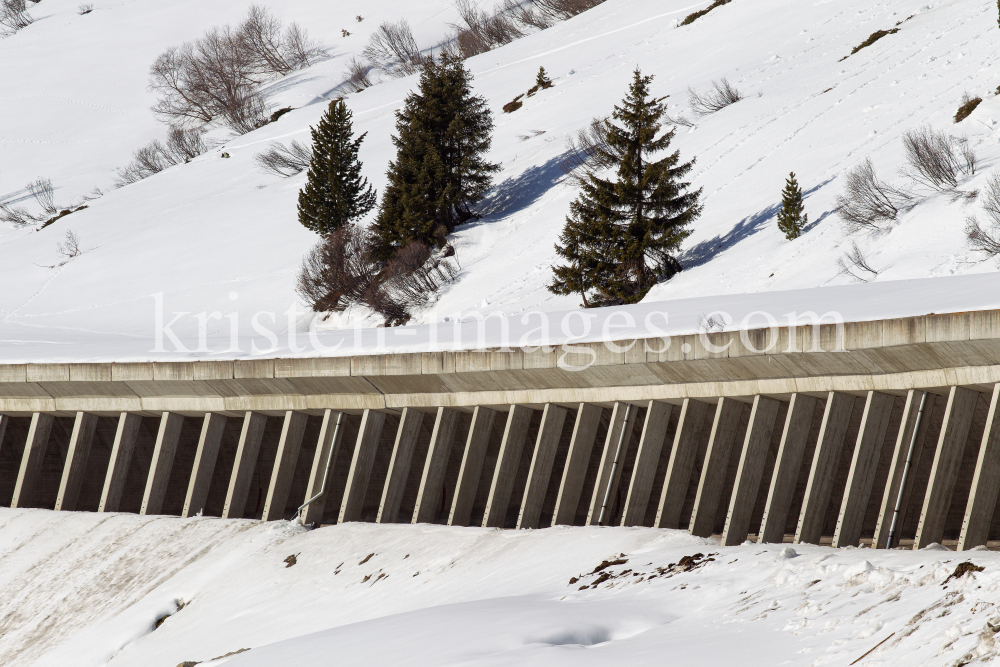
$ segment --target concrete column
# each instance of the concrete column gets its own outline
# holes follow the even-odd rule
[[[517,528],[539,528],[542,508],[551,477],[554,462],[564,426],[567,410],[554,404],[546,404],[544,408],[522,500],[518,521]]]
[[[511,495],[530,421],[533,411],[525,406],[511,405],[502,441],[481,527],[504,527],[507,512]]]
[[[900,427],[893,452],[873,540],[874,548],[885,548],[899,494],[899,489],[910,446],[923,392],[919,390],[910,390],[907,395]],[[908,482],[904,490],[897,525],[897,531],[905,519],[914,483],[914,476],[922,454],[930,424],[936,396],[928,393],[925,403],[923,415],[918,430],[913,452]]]
[[[385,413],[367,409],[363,412],[339,514],[338,523],[361,521],[369,479],[385,421]]]
[[[800,513],[795,539],[795,543],[809,543],[818,544],[822,533],[832,490],[834,477],[851,419],[855,400],[854,396],[837,392],[830,392],[827,398],[823,417]]]
[[[870,496],[893,407],[894,397],[876,392],[868,392],[865,406],[854,450],[833,540],[832,546],[836,548],[847,546],[857,546],[860,540]]]
[[[161,417],[156,441],[143,498],[140,514],[145,515],[153,515],[160,514],[164,500],[183,423],[184,417],[176,413],[164,412]]]
[[[54,418],[54,416],[35,412],[32,417],[12,500],[11,508],[30,507],[34,500],[34,495],[37,489],[37,483],[44,459]]]
[[[304,525],[314,524],[318,527],[323,519],[326,501],[330,494],[332,472],[342,442],[346,416],[342,413],[327,409],[324,413],[308,481],[304,503],[324,490],[324,480],[326,480],[326,491],[306,507],[301,518]],[[341,421],[340,428],[336,428],[338,417]]]
[[[285,415],[262,516],[262,521],[283,520],[291,484],[295,470],[307,421],[307,414],[288,410]]]
[[[819,400],[808,395],[795,393],[791,396],[773,472],[761,526],[759,542],[766,543],[781,543],[784,537],[787,520],[812,422]]]
[[[580,499],[602,412],[602,407],[581,402],[578,408],[577,414],[557,497],[552,525],[573,525]]]
[[[412,408],[403,408],[380,504],[379,512],[376,521],[380,523],[396,523],[409,475],[413,454],[423,421],[424,413]]]
[[[203,512],[214,473],[219,449],[226,422],[226,416],[214,413],[207,413],[204,418],[191,474],[181,517],[188,517]]]
[[[120,503],[138,433],[142,418],[138,414],[124,412],[120,414],[98,511],[103,512],[119,512]]]
[[[940,542],[944,533],[945,523],[958,473],[979,396],[978,392],[961,387],[952,387],[949,394],[941,430],[927,487],[913,549],[920,549],[932,543]]]
[[[422,474],[411,523],[433,523],[438,515],[438,506],[441,498],[445,476],[454,441],[459,414],[457,410],[439,407],[437,413]]]
[[[712,405],[704,402],[685,398],[682,405],[661,493],[654,528],[679,528],[680,517],[690,483],[705,419]]]
[[[605,509],[604,524],[609,525],[611,518],[612,506],[615,502],[622,472],[623,462],[630,443],[632,431],[636,418],[637,409],[634,405],[630,411],[626,403],[615,402],[612,412],[611,419],[598,469],[596,482],[591,496],[586,525],[598,525],[601,518],[601,511],[606,497],[609,505]],[[620,453],[618,447],[623,431],[624,436]],[[618,466],[614,465],[616,453],[619,453]],[[627,411],[629,419],[624,419]]]
[[[721,498],[731,451],[737,438],[739,425],[744,407],[743,403],[732,398],[724,397],[719,399],[716,409],[712,428],[699,483],[689,528],[691,534],[703,537],[710,537],[714,530],[715,518]]]
[[[670,415],[673,406],[659,401],[649,401],[630,482],[621,521],[621,526],[642,526],[644,520],[654,479],[662,451]]]
[[[486,451],[488,447],[496,411],[489,408],[478,406],[474,409],[471,421],[449,517],[448,525],[468,526],[476,493],[482,472]]]
[[[243,518],[247,498],[253,474],[255,469],[266,422],[266,415],[258,412],[246,412],[230,479],[223,511],[222,518],[231,518],[238,519]]]
[[[993,390],[968,501],[962,529],[957,550],[965,550],[986,544],[1000,486],[1000,408],[1000,384],[996,384]]]
[[[72,511],[76,509],[79,493],[86,469],[93,437],[97,423],[97,416],[78,411],[75,418],[57,498],[54,509],[58,511]]]
[[[9,422],[9,417],[0,413],[0,446],[2,446],[3,440],[7,425]]]
[[[738,545],[745,541],[749,532],[752,515],[765,465],[780,403],[774,399],[758,395],[754,399],[746,434],[744,440],[726,521],[723,531],[721,544],[728,546]]]

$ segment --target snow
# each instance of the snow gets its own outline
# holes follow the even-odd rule
[[[0,661],[9,666],[145,667],[199,660],[207,666],[245,667],[344,665],[609,665],[636,664],[847,665],[889,637],[860,665],[953,665],[977,656],[983,663],[998,656],[990,626],[1000,624],[996,602],[1000,579],[1000,554],[992,552],[907,551],[749,544],[725,548],[682,531],[639,528],[562,527],[523,531],[419,525],[342,524],[309,531],[288,523],[1,509],[0,520]],[[968,560],[986,569],[944,583],[960,562]],[[689,570],[675,565],[699,553]],[[251,650],[212,661],[242,648]],[[615,563],[593,574],[604,561]]]
[[[901,182],[903,132],[924,125],[967,137],[981,160],[979,170],[960,187],[980,190],[1000,155],[993,67],[1000,44],[994,4],[986,0],[901,0],[804,3],[788,0],[730,3],[679,29],[677,22],[706,3],[671,0],[609,0],[593,10],[468,61],[476,86],[494,111],[496,127],[490,158],[504,166],[478,220],[455,234],[462,274],[415,324],[500,313],[512,322],[529,312],[562,313],[578,306],[578,299],[547,293],[556,240],[575,192],[558,167],[566,136],[612,110],[636,66],[655,76],[654,93],[669,96],[670,113],[688,116],[686,89],[704,90],[723,75],[748,97],[678,133],[673,144],[684,159],[697,158],[690,180],[704,191],[705,212],[682,250],[686,271],[653,289],[639,308],[700,312],[670,319],[691,330],[693,317],[716,310],[752,311],[735,296],[809,289],[807,311],[852,310],[854,292],[832,289],[852,280],[838,273],[837,260],[856,239],[878,272],[863,300],[884,314],[995,307],[995,262],[969,254],[962,231],[967,215],[984,216],[979,206],[930,193],[877,237],[848,237],[832,209],[847,168],[870,156],[881,178]],[[271,6],[286,21],[296,20],[331,47],[331,58],[265,87],[273,107],[298,107],[274,123],[137,184],[111,191],[114,168],[125,164],[133,150],[166,132],[149,111],[155,95],[146,89],[148,67],[157,54],[218,24],[238,22],[247,5],[241,0],[95,3],[94,12],[80,17],[76,0],[48,0],[29,9],[39,21],[0,43],[0,147],[0,200],[27,206],[23,185],[43,175],[54,180],[57,204],[77,203],[97,185],[107,194],[43,230],[0,228],[0,359],[7,361],[236,357],[254,354],[247,344],[229,351],[229,313],[238,312],[241,336],[250,336],[254,317],[280,339],[272,355],[287,355],[287,333],[376,324],[359,309],[322,322],[297,303],[293,284],[301,258],[317,238],[296,223],[295,200],[305,175],[284,179],[257,172],[252,157],[274,140],[304,140],[343,80],[342,71],[380,21],[408,18],[423,49],[438,43],[457,16],[449,1],[337,3],[292,0]],[[361,152],[365,175],[381,190],[392,151],[393,114],[416,83],[412,77],[387,81],[347,98],[358,132],[369,132]],[[793,169],[805,191],[810,227],[799,240],[786,242],[773,220],[784,178]],[[921,295],[897,302],[908,280],[976,273],[979,281],[942,280],[919,290],[953,295],[964,306],[925,306]],[[186,313],[175,328],[186,349],[153,353],[156,295],[160,295],[169,322],[175,312]],[[501,106],[529,88],[540,65],[552,74],[556,87],[533,96],[514,114],[502,114]],[[79,234],[84,253],[63,264],[56,247],[69,229]],[[983,96],[983,104],[959,126],[951,121],[965,91]],[[900,31],[843,60],[871,32],[897,25]],[[197,314],[203,313],[208,345],[198,346]]]

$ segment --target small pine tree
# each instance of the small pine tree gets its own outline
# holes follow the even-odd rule
[[[540,66],[539,71],[536,77],[536,86],[540,88],[546,88],[551,85],[551,81],[548,76],[546,72],[545,68]]]
[[[777,217],[779,229],[783,232],[788,240],[793,240],[799,237],[803,228],[808,223],[808,218],[804,211],[802,192],[793,171],[786,180],[785,186],[782,192],[782,206]]]
[[[316,127],[311,129],[312,141],[312,154],[307,175],[307,182],[298,195],[298,214],[300,223],[312,231],[325,235],[365,215],[375,207],[376,194],[361,173],[361,163],[358,158],[359,148],[367,133],[353,139],[352,113],[341,99],[332,102]]]
[[[673,255],[690,232],[687,228],[701,213],[700,190],[689,190],[689,183],[680,181],[692,168],[694,162],[680,163],[679,151],[652,162],[647,156],[665,151],[673,138],[674,130],[659,135],[665,108],[660,99],[650,97],[649,87],[654,77],[644,75],[637,69],[628,93],[620,106],[615,107],[613,118],[622,125],[606,122],[606,146],[596,147],[601,163],[617,165],[617,178],[611,181],[588,172],[581,181],[582,192],[573,203],[555,251],[567,262],[553,268],[555,278],[547,289],[558,294],[581,294],[585,308],[639,302],[657,281],[671,277],[683,268]]]

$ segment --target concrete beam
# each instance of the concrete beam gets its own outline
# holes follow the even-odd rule
[[[552,525],[573,525],[578,507],[598,428],[603,409],[599,406],[585,403],[579,403],[577,414],[557,497]]]
[[[974,416],[979,393],[962,387],[952,387],[949,394],[940,436],[937,445],[913,548],[920,549],[932,543],[940,543],[943,537],[946,520],[962,457]]]
[[[833,540],[833,547],[858,546],[881,453],[888,428],[895,397],[877,392],[869,392],[866,402],[854,450]]]
[[[11,508],[26,507],[31,507],[37,490],[38,482],[48,444],[54,417],[43,413],[33,413],[12,500]]]
[[[781,543],[784,537],[787,520],[800,471],[803,457],[816,408],[819,403],[819,398],[797,393],[791,396],[773,472],[761,525],[759,543]]]
[[[469,526],[473,505],[478,487],[495,417],[497,411],[477,405],[473,412],[451,508],[447,525]]]
[[[424,418],[424,412],[411,408],[404,408],[401,415],[390,463],[387,473],[379,510],[376,521],[380,523],[396,523],[399,511],[409,477],[413,454]]]
[[[552,474],[552,469],[563,430],[567,413],[565,408],[551,404],[545,404],[523,496],[517,525],[518,529],[540,527],[541,512]]]
[[[855,396],[831,391],[827,397],[824,413],[800,513],[795,539],[795,543],[807,543],[818,544],[822,533],[832,491],[834,478],[854,408]]]
[[[731,398],[725,397],[719,399],[716,409],[711,433],[698,487],[689,528],[691,534],[702,537],[710,537],[714,531],[715,519],[722,494],[731,453],[738,434],[738,430],[744,407],[743,403]]]
[[[610,422],[598,469],[596,481],[590,502],[586,525],[600,525],[602,508],[605,510],[603,519],[604,525],[610,525],[612,509],[616,499],[622,473],[623,464],[630,444],[632,432],[636,418],[637,410],[634,405],[630,410],[627,403],[616,402],[613,408]],[[621,452],[617,450],[621,442]],[[604,508],[605,498],[608,506]],[[615,466],[617,454],[618,460]]]
[[[142,418],[139,414],[123,412],[119,417],[116,433],[111,453],[98,511],[103,512],[115,512],[119,511],[120,504]]]
[[[338,519],[338,523],[361,520],[369,480],[385,421],[385,413],[372,410],[364,410],[354,450]]]
[[[996,384],[993,389],[970,492],[962,529],[958,544],[958,550],[966,550],[986,544],[1000,488],[1000,384]]]
[[[512,405],[509,412],[483,519],[482,527],[504,527],[507,512],[511,495],[533,410],[524,406]]]
[[[311,467],[304,502],[308,501],[318,494],[323,493],[306,507],[302,514],[301,519],[303,525],[314,525],[318,527],[321,523],[325,512],[325,506],[332,485],[331,476],[343,438],[345,418],[343,413],[325,409]]]
[[[755,396],[740,457],[721,544],[728,546],[738,545],[745,541],[749,532],[752,515],[765,465],[780,404],[777,400],[761,396]]]
[[[164,412],[161,417],[157,436],[140,512],[143,516],[160,514],[164,500],[183,423],[184,417],[176,413]]]
[[[245,413],[243,424],[225,501],[222,518],[243,518],[250,486],[256,465],[267,417],[263,413],[249,411]]]
[[[705,419],[712,405],[704,402],[690,399],[684,399],[678,421],[654,525],[658,528],[679,528],[680,517],[690,483]]]
[[[655,475],[660,459],[672,408],[671,404],[655,401],[649,401],[646,406],[646,414],[626,499],[621,521],[621,526],[639,526],[643,525]]]
[[[295,470],[308,417],[303,412],[287,411],[285,415],[262,516],[262,521],[283,520],[292,481]]]
[[[204,417],[191,475],[182,512],[182,517],[187,517],[195,515],[203,511],[206,503],[210,486],[214,475],[217,458],[226,422],[226,416],[215,413],[207,413]]]
[[[96,429],[98,419],[96,415],[81,412],[76,415],[67,451],[66,459],[54,509],[58,511],[72,511],[76,509],[79,493],[86,470],[88,460],[94,433]]]
[[[452,449],[459,416],[458,411],[442,407],[438,409],[425,461],[411,523],[432,523],[437,519],[439,502],[442,496],[445,475]]]

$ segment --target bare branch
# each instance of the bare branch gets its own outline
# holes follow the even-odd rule
[[[51,180],[47,178],[38,178],[37,180],[27,185],[26,188],[30,194],[41,207],[45,213],[51,216],[59,211],[54,201],[54,189]]]
[[[699,116],[707,116],[743,99],[743,94],[729,83],[725,77],[720,80],[712,82],[713,90],[703,94],[699,94],[692,88],[688,89],[689,104],[693,112]]]
[[[847,173],[844,194],[837,197],[837,210],[849,234],[863,231],[874,232],[881,231],[884,224],[896,219],[899,211],[909,205],[913,198],[912,194],[894,187],[878,179],[870,159],[867,158]]]
[[[268,149],[254,156],[254,161],[260,170],[266,173],[270,173],[284,177],[290,177],[303,171],[309,167],[312,155],[310,148],[293,140],[288,148],[279,142],[273,142]]]
[[[938,192],[950,193],[957,187],[959,178],[963,175],[972,175],[975,171],[976,157],[967,140],[955,139],[942,132],[937,132],[927,125],[905,133],[903,139],[904,148],[910,169],[903,172],[916,182]]]
[[[878,271],[872,268],[867,257],[856,242],[852,242],[851,247],[845,255],[838,259],[837,263],[840,269],[839,274],[850,276],[859,282],[865,282],[878,275]],[[864,273],[871,274],[865,277]]]

